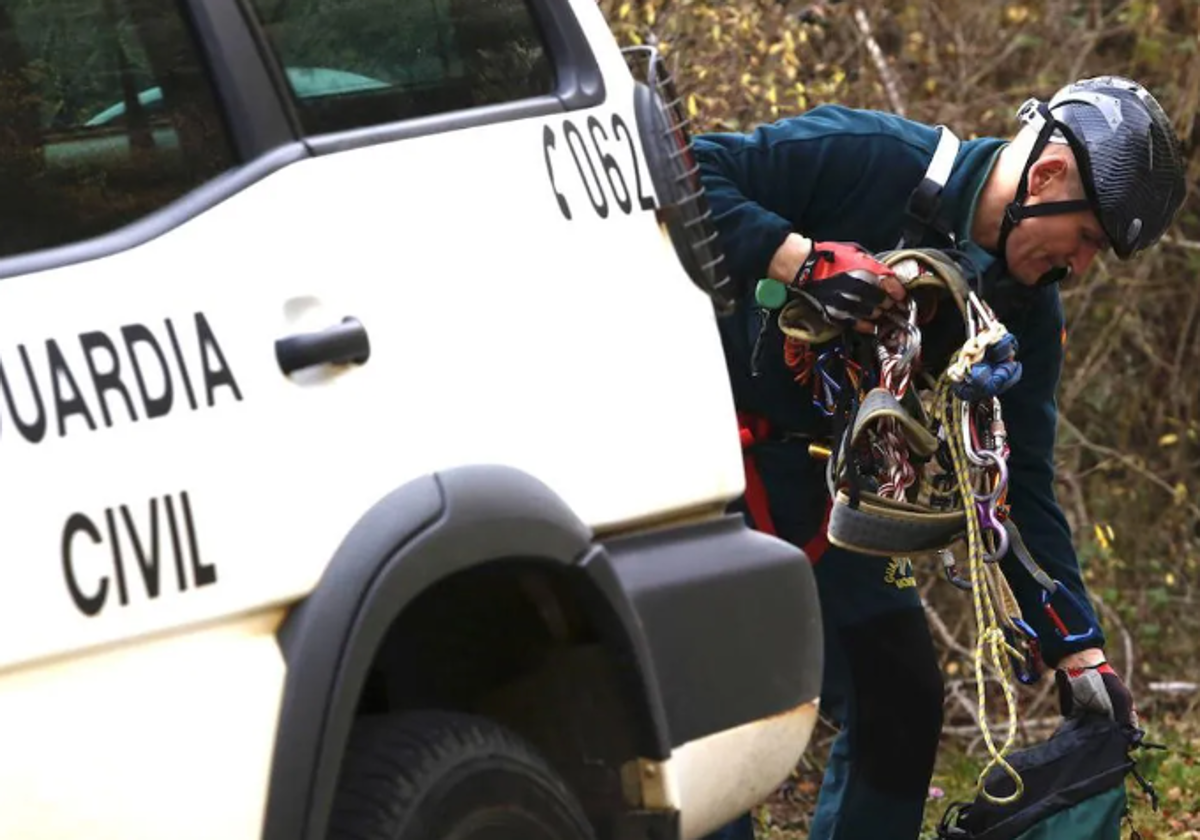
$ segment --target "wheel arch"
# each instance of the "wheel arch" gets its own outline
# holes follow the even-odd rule
[[[423,476],[392,491],[362,516],[339,546],[315,590],[291,612],[277,635],[287,668],[262,835],[267,840],[294,840],[323,838],[343,753],[370,668],[390,627],[423,592],[457,574],[498,560],[519,559],[566,568],[588,565],[589,573],[576,576],[584,585],[592,618],[604,629],[605,643],[618,646],[635,664],[637,708],[632,709],[639,750],[649,757],[665,758],[671,751],[650,655],[632,608],[615,575],[605,573],[604,549],[593,544],[591,531],[548,486],[526,473],[507,466],[471,465]]]

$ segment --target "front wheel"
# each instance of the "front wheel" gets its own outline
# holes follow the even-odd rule
[[[344,758],[330,823],[329,840],[594,840],[594,833],[576,797],[531,745],[521,738],[486,718],[456,713],[420,711],[360,718],[355,724]]]

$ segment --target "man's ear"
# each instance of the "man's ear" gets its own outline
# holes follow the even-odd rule
[[[1065,180],[1069,169],[1067,162],[1063,158],[1056,156],[1043,156],[1030,167],[1029,176],[1028,191],[1031,196],[1039,195],[1055,182]]]

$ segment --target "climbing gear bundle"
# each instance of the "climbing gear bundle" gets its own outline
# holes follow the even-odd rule
[[[866,337],[827,322],[807,297],[786,286],[784,296],[767,281],[759,282],[759,303],[786,300],[774,316],[784,337],[785,360],[800,383],[813,386],[816,406],[833,421],[834,433],[826,474],[832,504],[827,527],[828,542],[861,553],[907,559],[939,554],[947,579],[972,594],[976,624],[974,660],[980,724],[991,759],[980,774],[980,796],[995,803],[1015,801],[1024,791],[1019,774],[1006,760],[1018,733],[1014,681],[1034,682],[1042,672],[1037,635],[1025,620],[997,563],[1011,550],[1043,589],[1043,607],[1063,636],[1081,642],[1098,632],[1065,587],[1048,576],[1031,557],[1008,513],[1008,442],[999,396],[1021,378],[1017,341],[967,281],[962,267],[948,251],[907,248],[876,255],[907,289],[907,297],[885,313],[874,336]],[[962,318],[965,339],[944,370],[934,375],[922,366],[921,329],[943,305],[955,305]],[[1003,744],[997,745],[987,719],[985,660],[989,661],[1004,694],[1008,720]],[[986,789],[984,779],[996,767],[1012,781],[1013,791],[1003,798]],[[961,572],[953,548],[966,542],[966,569]],[[1067,623],[1085,628],[1073,634]]]

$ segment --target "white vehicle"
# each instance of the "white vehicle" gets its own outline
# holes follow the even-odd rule
[[[0,0],[0,822],[4,840],[194,840],[695,838],[766,798],[805,750],[817,712],[822,638],[813,574],[801,551],[747,527],[726,505],[743,491],[742,453],[713,311],[728,302],[711,228],[653,51],[620,51],[591,0]]]

